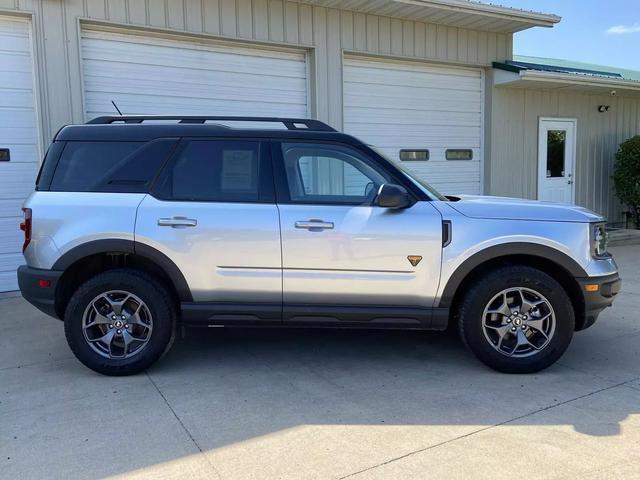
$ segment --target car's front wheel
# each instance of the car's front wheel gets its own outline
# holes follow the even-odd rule
[[[554,278],[539,270],[526,266],[511,265],[498,268],[476,279],[463,294],[458,311],[458,325],[460,334],[464,342],[482,362],[494,369],[508,373],[533,373],[548,367],[560,358],[570,343],[574,329],[575,318],[572,303],[563,287]]]
[[[162,283],[144,272],[131,269],[116,269],[99,274],[80,286],[71,297],[65,312],[65,332],[68,343],[75,356],[88,368],[106,375],[129,375],[143,371],[160,358],[170,347],[175,336],[176,310],[172,297]]]

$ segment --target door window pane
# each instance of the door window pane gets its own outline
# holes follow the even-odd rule
[[[159,189],[163,197],[167,197],[177,200],[234,202],[259,201],[259,142],[235,141],[191,141],[182,151],[164,179]]]
[[[304,144],[283,144],[283,154],[289,189],[292,201],[305,202],[360,204],[372,202],[381,184],[390,182],[386,175],[378,170],[360,153],[350,148],[336,145]]]
[[[560,177],[564,177],[565,163],[565,156],[566,134],[566,130],[549,130],[547,133],[547,171],[546,176],[549,178]]]

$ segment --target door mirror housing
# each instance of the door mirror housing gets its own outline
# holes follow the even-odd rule
[[[412,204],[411,197],[405,188],[399,185],[393,184],[382,184],[379,189],[376,200],[377,205],[384,208],[397,209],[407,208]]]

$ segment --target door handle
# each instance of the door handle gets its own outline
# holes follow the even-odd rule
[[[197,219],[188,219],[190,218],[176,216],[171,218],[162,218],[158,219],[158,226],[167,227],[178,228],[182,228],[193,227],[197,226]]]
[[[300,229],[317,230],[334,229],[334,222],[327,222],[320,220],[316,219],[312,219],[308,221],[295,221],[295,228]]]

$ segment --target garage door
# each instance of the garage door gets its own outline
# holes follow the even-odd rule
[[[0,291],[17,290],[16,267],[24,262],[21,252],[24,234],[18,229],[22,218],[21,205],[33,189],[38,166],[39,153],[34,91],[33,64],[30,33],[30,23],[26,20],[0,17],[0,221]]]
[[[398,160],[401,149],[414,150],[428,150],[428,161],[402,161],[403,165],[415,172],[443,193],[450,194],[462,193],[481,194],[481,136],[483,93],[483,80],[481,70],[427,65],[419,63],[408,63],[346,57],[344,65],[344,123],[345,131],[362,139],[384,151],[391,159]]]
[[[154,37],[89,30],[82,30],[82,56],[85,111],[87,119],[100,115],[115,115],[111,100],[115,101],[123,114],[229,115],[246,115],[307,117],[307,71],[305,53],[202,43]]]

